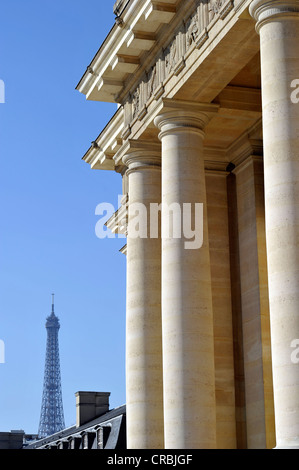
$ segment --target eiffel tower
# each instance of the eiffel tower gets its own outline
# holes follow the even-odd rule
[[[39,438],[43,438],[49,435],[51,435],[65,428],[63,407],[61,381],[60,367],[59,350],[58,333],[60,326],[59,320],[54,311],[54,294],[52,294],[52,310],[51,315],[47,317],[46,321],[47,339],[44,379],[42,401],[39,427],[38,434]]]

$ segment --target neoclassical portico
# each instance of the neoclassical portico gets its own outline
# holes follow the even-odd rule
[[[299,1],[261,0],[132,0],[115,2],[116,23],[76,88],[89,99],[119,103],[116,113],[86,153],[84,159],[94,169],[115,171],[122,179],[123,205],[108,224],[116,233],[126,218],[127,294],[126,322],[127,446],[132,449],[252,448],[299,447],[299,366],[294,359],[292,345],[299,335],[299,104],[291,100],[292,87],[299,76]],[[188,234],[182,230],[180,236],[174,235],[173,214],[168,207],[180,207],[182,227],[187,206],[191,224]],[[136,237],[134,222],[136,203],[145,208],[147,236]],[[151,204],[160,207],[161,223],[151,232]],[[198,214],[202,214],[200,234],[196,225]]]

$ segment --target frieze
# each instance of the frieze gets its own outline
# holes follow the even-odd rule
[[[200,49],[209,37],[208,28],[210,24],[218,19],[223,20],[234,7],[234,0],[204,0],[199,2],[194,12],[183,24],[180,29],[172,39],[166,48],[162,50],[160,56],[144,76],[142,81],[131,95],[130,104],[131,111],[129,112],[128,106],[125,106],[126,112],[125,126],[129,126],[132,121],[143,118],[147,111],[147,104],[152,99],[157,99],[163,94],[166,81],[170,79],[173,75],[178,75],[185,66],[185,59],[195,48]]]
[[[174,68],[177,61],[177,37],[174,37],[174,38],[164,53],[166,75],[170,75],[170,74]]]
[[[219,14],[220,10],[225,2],[225,0],[210,0],[208,8],[209,16],[209,21],[211,22],[214,18],[215,16]]]
[[[135,91],[132,97],[132,119],[134,119],[138,116],[140,109],[140,95],[141,95],[140,91],[141,85],[139,85]]]
[[[223,20],[230,12],[234,7],[234,0],[230,0],[230,1],[224,3],[224,4],[219,12],[219,18]]]
[[[186,44],[187,48],[191,46],[193,45],[191,44],[196,43],[196,42],[201,31],[200,30],[199,15],[197,10],[194,15],[190,17],[186,24]]]
[[[148,98],[153,94],[155,89],[156,89],[158,82],[158,64],[156,63],[151,69],[149,73],[148,73],[147,92],[147,98]]]

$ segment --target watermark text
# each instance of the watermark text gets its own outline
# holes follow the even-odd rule
[[[0,339],[0,364],[4,364],[5,362],[5,345],[4,341]]]
[[[291,362],[294,364],[298,364],[299,362],[299,339],[293,339],[290,345],[291,348],[294,349],[291,354]]]
[[[203,243],[203,203],[184,203],[181,205],[178,203],[164,204],[166,203],[151,203],[147,205],[138,202],[134,202],[128,205],[127,216],[122,218],[118,215],[118,233],[122,234],[126,233],[130,239],[135,239],[139,238],[144,239],[148,238],[152,239],[156,239],[161,236],[162,240],[167,240],[180,239],[184,240],[184,249],[198,249],[202,247]],[[101,203],[96,208],[95,212],[100,218],[96,224],[95,231],[97,237],[101,239],[106,238],[114,238],[118,236],[117,234],[107,228],[107,221],[117,214],[112,204],[108,203]],[[161,219],[162,221],[162,230],[161,227]]]
[[[294,90],[291,94],[290,98],[291,98],[292,103],[297,104],[299,103],[299,79],[294,79],[291,83],[291,88],[294,88]]]
[[[5,103],[5,86],[4,81],[0,79],[0,103]]]

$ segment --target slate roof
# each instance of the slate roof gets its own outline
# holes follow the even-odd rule
[[[54,434],[42,439],[27,443],[24,447],[27,449],[38,449],[58,446],[61,442],[67,442],[74,438],[82,438],[86,432],[96,432],[99,428],[104,428],[106,432],[106,437],[103,448],[108,449],[125,449],[126,447],[125,429],[126,419],[126,405],[121,406],[113,409],[93,420],[79,427],[72,426]]]

